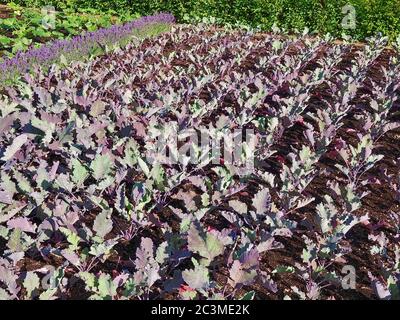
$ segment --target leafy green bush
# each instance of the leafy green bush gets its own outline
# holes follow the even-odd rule
[[[173,13],[180,22],[192,21],[196,18],[215,17],[222,23],[238,23],[253,26],[259,26],[268,31],[275,23],[278,27],[290,30],[308,28],[312,31],[317,31],[321,33],[330,33],[338,37],[344,32],[359,39],[374,35],[379,32],[393,39],[400,33],[400,0],[149,0],[145,1],[139,0],[116,0],[112,1],[106,0],[55,0],[51,1],[37,0],[14,0],[14,2],[29,6],[38,6],[51,3],[59,8],[72,7],[97,9],[138,13],[142,15],[151,14],[158,11],[167,11]],[[355,29],[343,29],[341,25],[342,20],[345,16],[341,9],[348,4],[354,6],[357,20]]]

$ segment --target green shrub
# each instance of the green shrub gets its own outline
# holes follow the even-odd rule
[[[145,0],[65,0],[55,0],[51,1],[37,0],[13,0],[17,3],[28,6],[38,6],[51,3],[58,8],[74,7],[79,8],[92,8],[104,11],[129,12],[145,15],[161,11],[165,11],[173,13],[179,21],[189,21],[196,18],[215,17],[220,21],[226,23],[237,23],[260,27],[267,30],[275,23],[280,27],[288,30],[309,28],[310,30],[339,36],[344,32],[359,39],[374,35],[379,32],[393,39],[400,33],[400,0]],[[355,30],[346,30],[342,28],[341,23],[344,16],[341,9],[346,5],[355,6],[357,23]]]

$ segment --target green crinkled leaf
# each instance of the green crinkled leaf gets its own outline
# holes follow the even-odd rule
[[[104,210],[99,214],[97,215],[94,221],[93,228],[93,229],[99,237],[103,238],[112,230],[113,226],[113,225],[112,221],[110,217],[111,215],[111,211],[108,211]]]
[[[99,180],[103,178],[108,174],[109,174],[112,168],[113,164],[112,160],[109,154],[101,155],[97,154],[95,158],[90,164],[90,168],[93,172],[93,177],[97,180]]]
[[[164,168],[159,164],[157,162],[153,167],[150,173],[150,174],[153,179],[155,185],[159,190],[164,191],[165,172]]]
[[[302,163],[307,163],[309,159],[310,159],[312,154],[311,150],[309,146],[303,146],[299,153],[300,161],[301,159]]]
[[[208,207],[210,204],[210,198],[208,194],[207,193],[203,193],[201,196],[201,202],[204,207]]]
[[[10,230],[8,228],[1,225],[0,226],[0,237],[3,237],[1,238],[6,239],[8,235]]]
[[[129,167],[132,167],[136,165],[137,164],[137,160],[140,154],[139,150],[138,149],[137,142],[133,139],[130,140],[129,139],[125,146],[125,155],[123,159],[121,159],[121,163],[122,162]]]
[[[55,295],[57,293],[57,289],[55,288],[51,288],[53,289],[49,289],[43,292],[39,295],[39,299],[42,300],[53,300],[57,298]]]
[[[71,193],[73,189],[75,186],[73,182],[72,182],[70,178],[71,178],[69,174],[66,174],[62,173],[57,176],[56,181],[57,185],[62,188],[66,190]]]

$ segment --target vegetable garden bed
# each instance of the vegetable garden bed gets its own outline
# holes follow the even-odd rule
[[[379,41],[363,46],[334,44],[318,38],[281,38],[274,35],[203,27],[176,26],[171,32],[95,58],[86,63],[74,62],[64,68],[54,65],[47,71],[37,70],[16,86],[4,88],[0,100],[0,165],[0,270],[0,298],[123,299],[233,299],[242,297],[260,299],[316,299],[397,298],[399,294],[399,209],[400,193],[399,102],[399,51]],[[255,132],[254,171],[243,173],[224,159],[208,157],[209,150],[192,145],[200,163],[192,164],[183,153],[177,163],[150,162],[145,155],[156,147],[156,138],[174,136],[174,127],[182,144],[190,132],[226,135],[235,130]],[[355,268],[355,289],[345,290],[342,269],[346,264]],[[46,288],[39,281],[45,276],[52,280]],[[251,145],[244,143],[243,157]]]
[[[132,20],[139,15],[126,15],[114,16],[108,13],[102,14],[95,12],[90,13],[74,12],[70,10],[52,12],[35,8],[28,8],[15,5],[0,5],[0,57],[9,57],[13,56],[19,51],[24,51],[31,47],[37,47],[43,44],[58,39],[68,39],[72,37],[88,31],[94,31],[100,28],[110,27],[113,24],[120,24]],[[49,15],[54,13],[54,18]]]

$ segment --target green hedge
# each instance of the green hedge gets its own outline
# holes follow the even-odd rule
[[[52,4],[60,8],[70,7],[81,8],[93,8],[103,10],[112,10],[116,11],[138,13],[142,15],[149,14],[159,11],[167,11],[173,13],[179,21],[189,21],[195,17],[200,18],[213,16],[223,22],[232,23],[239,23],[254,26],[260,26],[268,31],[274,23],[289,30],[297,29],[302,30],[307,27],[312,31],[317,31],[321,33],[329,33],[339,36],[344,32],[360,39],[374,35],[379,32],[393,39],[400,34],[400,0],[111,0],[55,0],[51,1],[35,0],[14,0],[15,3],[31,6],[39,6],[45,4]],[[340,26],[344,15],[341,8],[346,5],[353,5],[356,11],[357,24],[355,30],[345,30]]]

